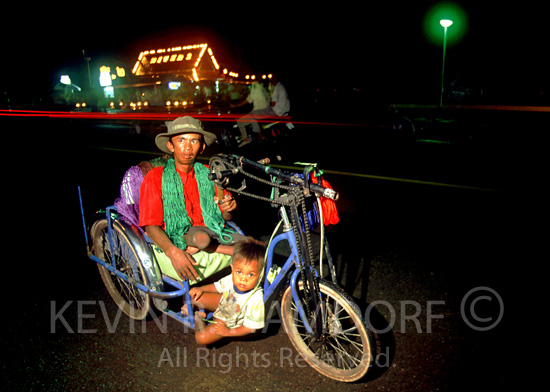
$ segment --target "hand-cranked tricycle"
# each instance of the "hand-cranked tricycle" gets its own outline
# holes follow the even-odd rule
[[[366,326],[358,306],[337,284],[337,279],[324,231],[322,200],[335,200],[338,196],[335,191],[322,185],[315,165],[307,165],[302,173],[294,173],[235,155],[220,154],[212,157],[209,162],[210,178],[218,186],[238,195],[249,196],[270,203],[279,210],[280,219],[268,243],[263,284],[265,308],[268,316],[278,313],[290,340],[297,352],[315,369],[329,378],[346,382],[356,381],[364,377],[375,360],[375,346],[372,332]],[[170,299],[183,296],[186,304],[192,304],[188,294],[190,285],[187,280],[177,280],[162,273],[156,260],[152,242],[140,228],[124,217],[113,205],[98,213],[88,227],[84,223],[89,257],[98,264],[100,274],[111,296],[124,313],[133,319],[142,320],[153,314],[152,307],[195,329],[195,320],[192,311],[182,313],[179,308],[172,311],[169,306]],[[246,178],[267,186],[271,189],[269,197],[247,192]],[[285,256],[287,261],[279,262],[275,256],[275,246],[287,242],[289,250]],[[319,249],[313,249],[312,225],[318,223],[317,233],[320,237]],[[322,279],[325,259],[328,265],[328,280]],[[240,182],[238,188],[232,182]]]

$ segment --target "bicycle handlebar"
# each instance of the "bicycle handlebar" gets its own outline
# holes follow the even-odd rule
[[[233,155],[231,156],[224,156],[224,159],[230,160],[234,165],[237,161],[241,166],[245,165],[273,176],[305,189],[307,188],[319,196],[334,200],[338,200],[339,194],[332,189],[324,187],[318,184],[311,183],[305,180],[297,173],[288,173],[279,169],[263,164],[266,160],[256,162],[240,156]],[[237,173],[238,173],[238,169],[234,169],[213,171],[209,175],[209,180],[221,180]]]
[[[238,173],[238,169],[231,169],[233,170],[228,170],[214,171],[210,172],[208,176],[209,180],[213,181],[218,180],[222,180],[231,176]]]

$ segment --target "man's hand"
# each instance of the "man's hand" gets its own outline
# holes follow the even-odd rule
[[[198,264],[187,251],[182,250],[175,246],[160,226],[154,225],[149,225],[145,227],[146,233],[157,246],[161,248],[170,259],[175,270],[182,279],[196,280],[199,276],[193,266]],[[187,249],[191,252],[193,248],[189,247]]]
[[[174,268],[178,274],[182,279],[197,280],[199,276],[197,272],[194,267],[198,264],[189,253],[175,246],[171,246],[165,253],[170,259]]]
[[[231,220],[232,218],[233,213],[237,208],[237,204],[234,198],[230,195],[226,195],[222,201],[220,203],[221,211],[222,209],[222,214],[225,220]],[[215,201],[218,202],[217,197],[215,197]]]
[[[199,287],[194,287],[190,289],[189,294],[192,300],[195,301],[196,301],[201,298],[204,292],[203,288]]]
[[[228,195],[227,194],[221,202],[220,205],[222,212],[230,212],[234,211],[237,207],[237,204],[233,196]]]

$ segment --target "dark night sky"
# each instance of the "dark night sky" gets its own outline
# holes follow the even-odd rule
[[[254,70],[279,72],[296,89],[306,86],[356,87],[375,92],[382,91],[391,98],[413,99],[415,91],[439,85],[442,48],[428,43],[422,32],[422,22],[427,10],[434,1],[394,2],[374,6],[367,2],[334,2],[325,7],[318,4],[289,8],[267,3],[274,11],[242,12],[244,6],[208,5],[201,8],[170,4],[159,10],[152,10],[153,3],[129,10],[120,3],[106,5],[92,4],[76,11],[75,6],[56,6],[55,10],[42,6],[29,16],[13,11],[13,18],[21,18],[21,23],[2,32],[11,61],[3,54],[3,72],[31,74],[45,83],[49,83],[53,73],[66,66],[83,63],[82,48],[92,59],[114,53],[133,62],[139,51],[147,47],[146,42],[164,41],[169,37],[184,37],[196,34],[204,35],[209,43],[217,42],[224,50],[216,52],[219,59],[225,55],[234,58],[238,55]],[[461,42],[448,48],[446,70],[450,77],[460,76],[470,86],[503,90],[510,86],[515,90],[548,88],[550,64],[548,58],[550,34],[544,26],[542,3],[517,2],[511,5],[496,2],[456,1],[468,14],[468,32]],[[21,79],[9,78],[4,83],[18,83]]]

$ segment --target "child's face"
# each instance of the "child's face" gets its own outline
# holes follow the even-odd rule
[[[260,263],[254,262],[246,263],[245,260],[240,260],[233,263],[232,266],[232,278],[234,286],[239,290],[245,292],[252,290],[256,285],[261,274]]]

